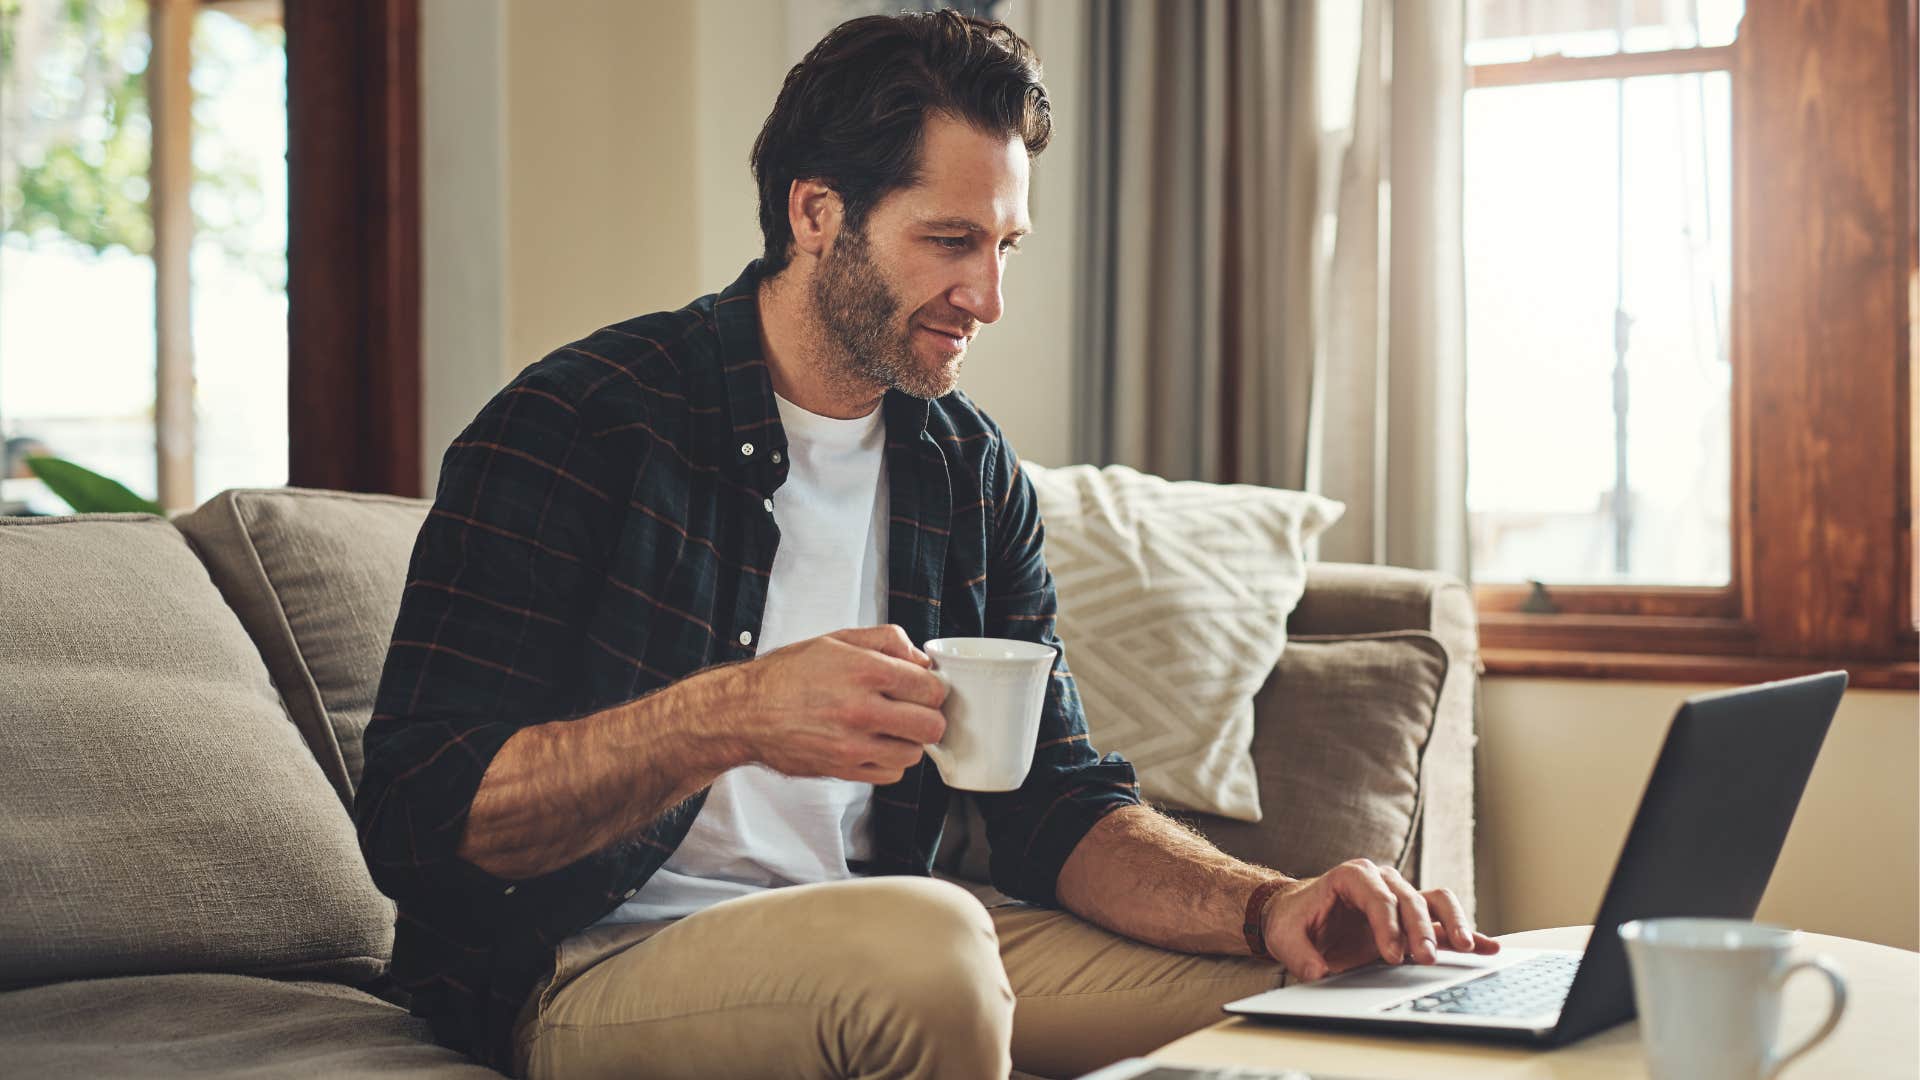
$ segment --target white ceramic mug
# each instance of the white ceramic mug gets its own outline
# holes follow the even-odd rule
[[[1795,931],[1732,919],[1662,918],[1628,922],[1618,928],[1630,959],[1636,1003],[1652,1080],[1768,1080],[1831,1034],[1841,1018],[1847,998],[1845,980],[1827,958],[1791,959],[1800,935]],[[1821,1028],[1793,1050],[1782,1053],[1777,1040],[1783,984],[1802,969],[1823,973],[1832,988],[1832,1005]]]
[[[1019,640],[991,638],[943,638],[925,642],[924,649],[949,692],[941,709],[947,725],[942,740],[925,748],[946,784],[951,788],[980,791],[1007,791],[1020,787],[1031,767],[1045,696],[1056,652],[1053,647]]]

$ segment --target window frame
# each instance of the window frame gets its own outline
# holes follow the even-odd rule
[[[419,0],[361,0],[339,8],[286,1],[280,8],[287,49],[288,189],[288,485],[418,496],[422,485]],[[191,335],[191,37],[195,18],[201,10],[220,9],[240,17],[275,6],[258,0],[148,0],[153,53],[147,82],[153,128],[150,207],[156,287],[156,485],[159,504],[172,511],[194,506],[194,350]]]
[[[1736,42],[1723,46],[1590,57],[1552,57],[1468,67],[1467,89],[1727,70],[1732,94],[1731,495],[1729,582],[1720,587],[1546,585],[1551,611],[1541,611],[1529,585],[1476,585],[1483,665],[1492,674],[1743,682],[1845,666],[1856,686],[1918,689],[1913,511],[1920,477],[1912,435],[1920,394],[1910,378],[1920,298],[1920,240],[1915,239],[1915,11],[1909,0],[1810,8],[1783,0],[1750,0]],[[1815,212],[1762,213],[1798,194]],[[1859,405],[1884,401],[1895,405],[1878,416]]]
[[[289,151],[288,324],[289,485],[418,496],[421,486],[419,0],[361,0],[339,9],[279,0],[147,0],[151,51],[146,79],[151,127],[149,216],[154,228],[155,364],[155,501],[170,512],[195,506],[195,361],[192,334],[192,36],[198,14],[219,9],[244,20],[278,12],[286,32]]]

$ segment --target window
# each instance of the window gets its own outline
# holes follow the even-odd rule
[[[0,344],[0,431],[13,449],[0,485],[0,503],[44,513],[66,509],[18,466],[24,451],[70,458],[172,508],[185,508],[226,487],[279,485],[287,481],[287,283],[286,62],[279,0],[0,0]]]
[[[1914,685],[1912,318],[1907,294],[1915,283],[1913,15],[1910,5],[1800,5],[1774,0],[1469,0],[1464,105],[1470,510],[1474,570],[1488,664],[1493,671],[1743,679],[1846,664],[1862,685]]]

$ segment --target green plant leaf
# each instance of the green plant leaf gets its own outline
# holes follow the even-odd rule
[[[68,503],[76,513],[143,513],[164,516],[164,510],[158,504],[138,495],[120,483],[63,459],[43,456],[26,457],[26,465],[53,493]]]

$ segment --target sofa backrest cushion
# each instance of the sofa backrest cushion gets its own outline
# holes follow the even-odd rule
[[[1415,878],[1411,857],[1423,807],[1422,769],[1448,667],[1448,655],[1434,635],[1420,630],[1338,637],[1293,637],[1271,678],[1256,698],[1257,723],[1253,750],[1267,817],[1261,826],[1207,815],[1194,815],[1188,820],[1227,854],[1296,876],[1317,875],[1350,858],[1365,857]]]
[[[404,586],[411,549],[431,503],[422,500],[302,489],[226,491],[174,522],[200,554],[217,585],[257,645],[296,725],[343,801],[350,804],[362,770],[362,736],[368,721]]]
[[[0,987],[72,978],[196,970],[266,974],[295,973],[352,981],[377,975],[391,953],[393,909],[370,880],[348,815],[290,722],[255,648],[179,532],[160,517],[97,514],[89,517],[0,519],[0,736]]]

